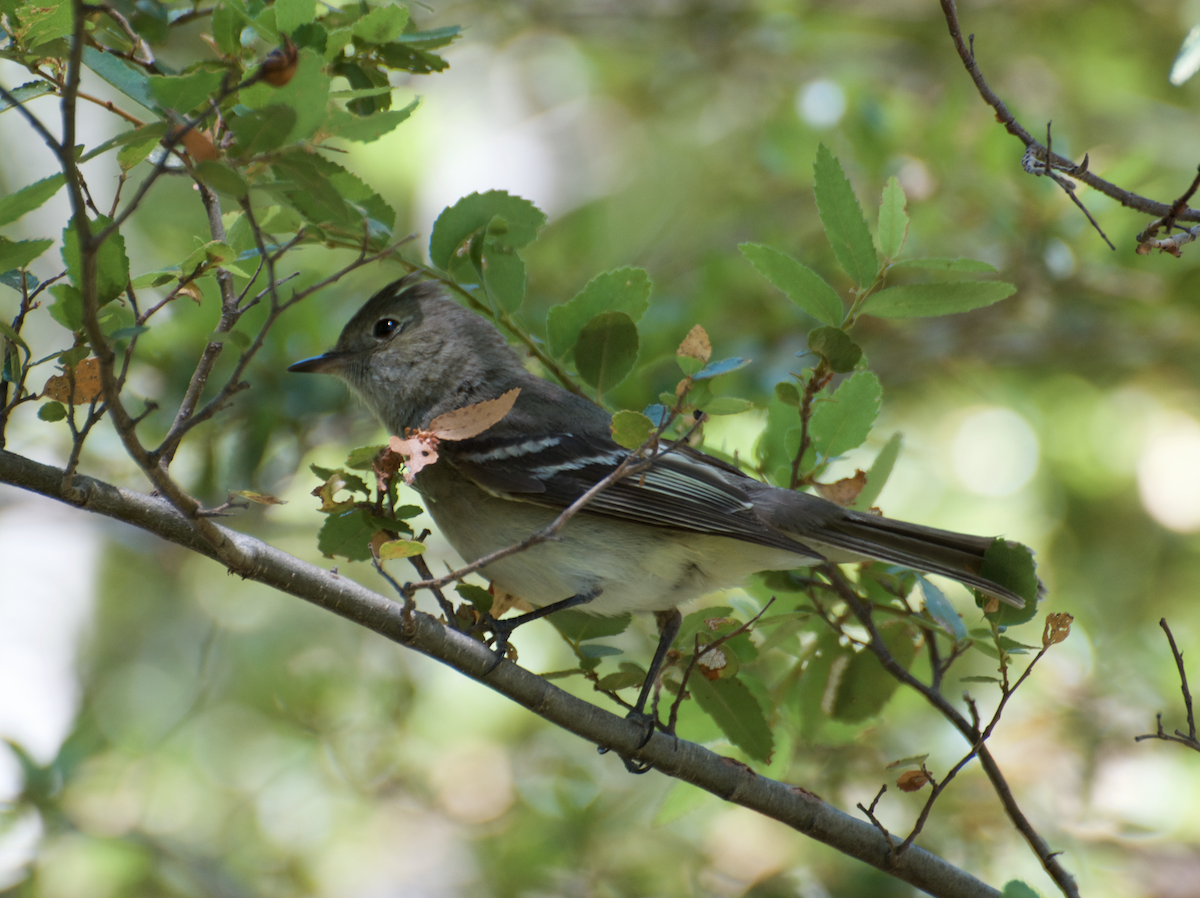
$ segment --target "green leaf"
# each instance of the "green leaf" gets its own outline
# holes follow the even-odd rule
[[[392,560],[398,558],[404,558],[413,557],[424,553],[426,549],[425,545],[419,541],[401,540],[388,541],[380,545],[379,550],[380,561]]]
[[[985,552],[983,563],[979,572],[981,576],[1009,589],[1025,600],[1025,607],[1018,609],[1002,603],[999,610],[988,615],[988,619],[1002,626],[1013,626],[1031,620],[1037,613],[1037,601],[1040,584],[1037,576],[1032,551],[1023,545],[997,537]],[[988,600],[977,593],[976,601],[982,608]]]
[[[119,231],[113,231],[100,246],[96,254],[96,286],[98,303],[104,304],[121,295],[129,282],[129,262],[126,255],[124,239]],[[72,281],[79,290],[83,289],[78,236],[73,218],[63,232],[62,256]],[[111,220],[103,215],[90,222],[91,234],[96,234],[111,224]]]
[[[316,6],[316,0],[276,0],[275,6],[276,24],[279,31],[284,34],[292,35],[298,27],[313,22],[315,18]]]
[[[371,470],[375,459],[381,451],[387,447],[381,444],[359,447],[351,451],[346,460],[346,466],[352,469],[361,470]]]
[[[5,272],[15,269],[22,269],[48,249],[53,243],[53,239],[43,239],[19,241],[12,241],[7,238],[0,236],[0,272]]]
[[[780,382],[775,385],[774,390],[775,396],[781,403],[798,408],[801,398],[797,388],[792,382]]]
[[[956,281],[952,282],[892,286],[872,295],[865,300],[860,308],[861,314],[885,318],[930,317],[959,313],[994,304],[1016,292],[1016,287],[1009,283],[994,281]]]
[[[977,272],[994,273],[998,270],[986,262],[963,258],[928,258],[904,260],[892,263],[889,270],[903,270],[907,269],[961,272]]]
[[[630,316],[624,312],[607,312],[596,316],[582,329],[575,347],[574,359],[580,375],[585,382],[597,388],[598,393],[603,394],[615,387],[630,373],[637,359],[639,345],[637,328]]]
[[[407,24],[409,16],[407,9],[401,6],[388,5],[374,8],[366,15],[356,21],[352,27],[354,38],[374,44],[384,44],[392,41],[399,37]]]
[[[40,207],[56,193],[65,184],[65,177],[60,173],[26,186],[17,192],[0,199],[0,227],[17,220],[30,211]]]
[[[526,286],[526,265],[520,256],[514,249],[502,249],[491,243],[484,247],[482,255],[483,278],[488,294],[498,309],[511,313],[517,311],[523,302]]]
[[[899,685],[898,681],[884,669],[873,652],[865,649],[854,654],[842,670],[831,675],[831,686],[837,690],[832,703],[831,717],[849,723],[861,722],[879,714]],[[895,661],[906,670],[910,667],[915,656],[914,630],[901,622],[880,627],[883,643]]]
[[[331,77],[324,69],[324,58],[310,48],[300,50],[296,72],[288,83],[282,87],[275,87],[263,82],[241,91],[238,96],[245,106],[256,109],[272,105],[283,105],[291,108],[296,113],[296,122],[284,143],[292,143],[310,138],[326,120]]]
[[[397,126],[409,118],[420,102],[418,98],[402,109],[379,112],[365,117],[356,116],[336,110],[331,115],[325,130],[332,136],[363,143],[371,142],[394,130]]]
[[[37,417],[43,421],[52,422],[62,421],[66,418],[66,410],[62,403],[55,401],[44,403],[38,410]]]
[[[887,482],[901,449],[902,437],[898,431],[888,441],[879,453],[867,474],[867,482],[849,508],[865,512],[874,505]]]
[[[967,632],[962,618],[945,598],[943,593],[924,576],[918,576],[917,581],[923,593],[925,609],[937,624],[956,641],[967,638]]]
[[[17,332],[13,327],[0,318],[0,335],[9,342],[25,350],[27,354],[31,352],[26,342]]]
[[[323,226],[334,225],[361,241],[363,217],[374,224],[372,234],[375,242],[386,241],[395,220],[395,212],[367,185],[356,176],[324,157],[296,150],[282,154],[275,159],[272,169],[280,181],[276,188],[282,192],[290,204],[310,221]]]
[[[836,258],[843,269],[860,288],[867,288],[874,280],[878,270],[878,260],[872,239],[856,196],[838,161],[824,144],[819,144],[814,169],[814,191],[819,214]]]
[[[827,326],[809,332],[807,340],[809,349],[824,358],[831,369],[837,373],[846,373],[852,371],[862,357],[862,350],[844,331],[837,327]]]
[[[860,371],[847,378],[833,394],[830,400],[819,403],[812,415],[809,431],[814,446],[826,459],[838,456],[862,444],[869,434],[880,407],[882,388],[876,376],[868,371]]]
[[[709,680],[698,673],[688,680],[687,688],[701,709],[715,721],[729,740],[753,759],[766,763],[770,761],[774,748],[774,739],[760,704],[743,682],[738,679],[725,679]]]
[[[626,661],[620,663],[618,671],[607,675],[598,681],[597,687],[602,690],[613,691],[642,686],[647,672],[637,664]]]
[[[352,508],[344,512],[329,514],[318,535],[318,548],[326,557],[341,556],[353,561],[367,560],[371,557],[370,553],[369,542],[377,529],[358,508]]]
[[[439,28],[412,32],[398,36],[394,41],[408,47],[429,50],[436,49],[447,46],[461,34],[462,30],[461,26],[446,26]]]
[[[470,604],[483,615],[490,612],[493,602],[493,595],[487,590],[477,585],[466,583],[460,583],[455,586],[455,590],[462,599]]]
[[[504,248],[521,248],[536,239],[538,229],[545,225],[546,215],[529,201],[502,191],[493,190],[482,194],[475,193],[463,198],[440,214],[434,226],[430,242],[430,258],[433,264],[445,270],[449,268],[452,257],[460,247],[482,229],[494,225],[493,219],[500,219],[505,232],[492,237],[497,246]]]
[[[707,401],[701,406],[701,410],[710,415],[717,416],[739,414],[753,408],[753,403],[749,400],[740,397],[725,396],[721,397],[715,397]]]
[[[790,300],[810,315],[825,324],[833,326],[841,325],[844,317],[844,307],[836,291],[819,275],[800,262],[775,249],[760,244],[744,243],[738,246],[742,253],[754,267],[775,286],[786,294]]]
[[[115,56],[85,45],[82,51],[82,62],[97,75],[121,92],[146,108],[155,111],[157,107],[149,86],[150,79],[143,71],[132,68]]]
[[[180,113],[189,113],[208,99],[210,95],[220,89],[225,75],[220,72],[200,70],[183,76],[154,76],[149,79],[149,92],[163,109],[172,109]]]
[[[56,302],[50,306],[49,312],[53,319],[72,332],[78,332],[82,330],[82,296],[74,286],[67,284],[56,284],[50,288],[50,293],[55,297]]]
[[[131,140],[118,151],[117,162],[122,171],[127,172],[143,161],[160,143],[167,130],[166,123],[155,123],[136,130],[139,135],[137,140]]]
[[[639,412],[628,410],[617,411],[613,417],[610,427],[613,438],[620,446],[632,450],[639,448],[650,436],[656,429],[650,418]]]
[[[1011,880],[1005,884],[1002,893],[1002,898],[1040,898],[1039,893],[1022,881],[1018,880]]]
[[[92,149],[79,158],[79,163],[86,162],[117,146],[124,148],[118,157],[123,169],[127,171],[144,158],[154,146],[158,144],[170,127],[167,122],[154,122],[124,132]],[[130,147],[140,148],[146,146],[145,151],[131,164],[127,165],[120,159]]]
[[[574,644],[587,640],[618,635],[628,628],[633,616],[627,613],[613,617],[605,617],[589,614],[571,609],[565,609],[549,615],[546,619],[558,629],[561,634]]]
[[[881,253],[886,260],[894,259],[901,250],[906,236],[909,220],[905,210],[906,197],[896,177],[891,176],[884,189],[881,201],[877,234]]]
[[[51,40],[68,36],[73,32],[73,4],[68,0],[48,0],[45,5],[30,3],[21,9],[22,26],[18,33],[22,43],[31,48],[36,47]]]
[[[29,100],[55,91],[54,86],[48,81],[34,81],[19,86],[8,91],[14,102],[10,102],[8,98],[0,98],[0,114],[15,106],[14,105],[23,103]]]
[[[980,675],[959,677],[960,682],[998,683],[1001,681],[996,677]]]
[[[548,346],[553,357],[563,357],[574,348],[584,327],[598,315],[605,312],[623,312],[634,322],[639,321],[648,308],[652,283],[645,269],[628,267],[602,273],[596,276],[571,301],[550,308],[547,323]]]
[[[205,160],[196,166],[197,173],[201,181],[218,192],[239,199],[246,196],[249,190],[246,183],[238,172],[228,165],[214,160]]]
[[[586,658],[599,658],[623,654],[623,650],[615,647],[602,644],[590,644],[579,647],[579,656]]]
[[[265,153],[282,146],[296,125],[297,115],[291,106],[272,104],[229,118],[228,122],[237,140],[237,154],[241,156],[252,156]]]

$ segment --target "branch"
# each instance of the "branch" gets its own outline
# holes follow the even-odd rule
[[[1007,131],[1018,139],[1043,166],[1043,172],[1057,170],[1115,200],[1125,207],[1164,219],[1169,218],[1195,222],[1200,221],[1200,210],[1185,207],[1173,212],[1177,206],[1161,203],[1125,190],[1087,171],[1086,162],[1078,165],[1070,160],[1052,153],[1049,148],[1038,142],[1016,119],[1005,104],[987,83],[976,61],[973,48],[973,34],[969,38],[971,45],[964,41],[954,0],[940,0],[942,10],[958,54],[984,101],[994,109],[997,121],[1004,125]]]
[[[930,852],[914,847],[898,859],[890,854],[890,846],[873,826],[830,806],[806,790],[762,777],[697,745],[658,733],[642,748],[637,747],[645,734],[640,726],[573,696],[511,662],[496,663],[495,656],[485,645],[420,612],[406,615],[402,605],[375,593],[349,579],[301,561],[258,540],[214,525],[226,542],[236,545],[238,564],[226,564],[230,571],[310,602],[447,665],[530,710],[547,721],[615,753],[652,763],[660,771],[705,789],[723,799],[754,810],[933,895],[948,898],[999,898],[1000,892]],[[138,527],[217,561],[219,552],[196,533],[193,523],[166,501],[78,475],[68,487],[59,470],[0,449],[0,482],[7,483]]]
[[[1187,735],[1176,729],[1174,735],[1165,734],[1162,724],[1162,712],[1156,714],[1157,724],[1157,733],[1135,736],[1135,743],[1148,739],[1157,739],[1177,742],[1200,752],[1200,740],[1197,740],[1197,732],[1192,699],[1189,688],[1182,654],[1179,650],[1165,618],[1161,618],[1159,624],[1166,634],[1176,665],[1180,680],[1181,689],[1189,730]]]

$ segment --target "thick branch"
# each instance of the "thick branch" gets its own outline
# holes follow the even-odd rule
[[[764,778],[699,746],[658,733],[641,750],[637,747],[644,734],[639,726],[569,694],[509,661],[496,665],[494,654],[482,644],[422,613],[405,614],[402,606],[348,579],[299,560],[256,539],[219,527],[226,542],[237,545],[236,566],[228,565],[231,572],[297,596],[444,663],[491,688],[552,723],[619,755],[631,756],[729,801],[762,813],[935,896],[963,898],[999,898],[999,892],[938,857],[916,847],[895,859],[887,842],[874,827],[827,804],[805,790]],[[65,488],[61,470],[0,450],[0,481],[136,526],[211,558],[218,559],[218,550],[197,534],[192,523],[165,500],[122,489],[81,475]]]

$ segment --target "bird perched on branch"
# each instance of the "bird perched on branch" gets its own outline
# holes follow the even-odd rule
[[[1025,601],[1011,590],[978,575],[984,552],[994,540],[906,523],[848,509],[816,496],[764,484],[722,461],[683,445],[659,453],[642,473],[613,482],[567,523],[560,537],[491,563],[480,571],[502,590],[526,600],[539,610],[497,624],[499,642],[516,625],[567,606],[600,615],[655,611],[663,636],[636,708],[642,711],[655,674],[679,625],[678,605],[703,594],[740,583],[749,574],[832,562],[880,560],[952,578],[1018,608]],[[348,321],[333,350],[290,366],[289,371],[330,373],[345,381],[393,435],[428,427],[437,416],[519,390],[514,406],[502,419],[475,437],[438,446],[438,461],[415,474],[415,485],[440,530],[464,559],[471,561],[521,541],[552,523],[558,515],[631,454],[612,439],[609,411],[529,372],[493,324],[447,298],[437,283],[407,277],[380,290]]]

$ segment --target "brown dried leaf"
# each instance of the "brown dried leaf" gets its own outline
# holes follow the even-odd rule
[[[493,597],[493,602],[490,612],[494,618],[499,618],[513,608],[527,612],[533,610],[533,606],[520,597],[506,592],[497,588],[493,585],[491,589]]]
[[[1051,645],[1063,642],[1069,635],[1073,616],[1068,613],[1049,613],[1046,618],[1042,640],[1042,645],[1047,648]]]
[[[423,467],[435,463],[439,457],[436,448],[438,440],[437,436],[426,431],[419,431],[405,439],[393,435],[389,439],[389,448],[404,457],[406,468],[404,476],[406,483],[411,485],[415,476]]]
[[[194,161],[199,162],[216,160],[220,158],[220,153],[216,148],[210,133],[193,128],[182,136],[181,141],[188,153]]]
[[[180,286],[176,291],[176,295],[181,295],[189,297],[198,304],[201,304],[202,298],[202,292],[195,282],[190,282]]]
[[[867,474],[859,468],[852,477],[842,479],[830,484],[813,483],[819,495],[842,506],[848,507],[854,502],[867,483]]]
[[[496,399],[481,402],[440,415],[431,422],[429,430],[438,439],[454,441],[468,439],[485,431],[501,420],[512,408],[520,392],[518,388],[509,391]]]
[[[50,377],[46,383],[42,395],[64,403],[81,405],[100,397],[102,393],[99,362],[98,358],[88,358],[79,362],[73,370],[74,384],[74,393],[72,398],[69,375],[65,374]]]
[[[929,777],[923,770],[917,769],[906,771],[899,776],[897,780],[897,785],[903,792],[914,792],[919,790],[929,782]]]
[[[694,358],[705,364],[711,359],[712,349],[707,333],[701,325],[697,324],[689,332],[677,349],[677,355]]]
[[[298,65],[298,51],[295,45],[285,36],[283,46],[272,50],[262,64],[260,70],[263,80],[275,87],[282,87],[292,80]]]

